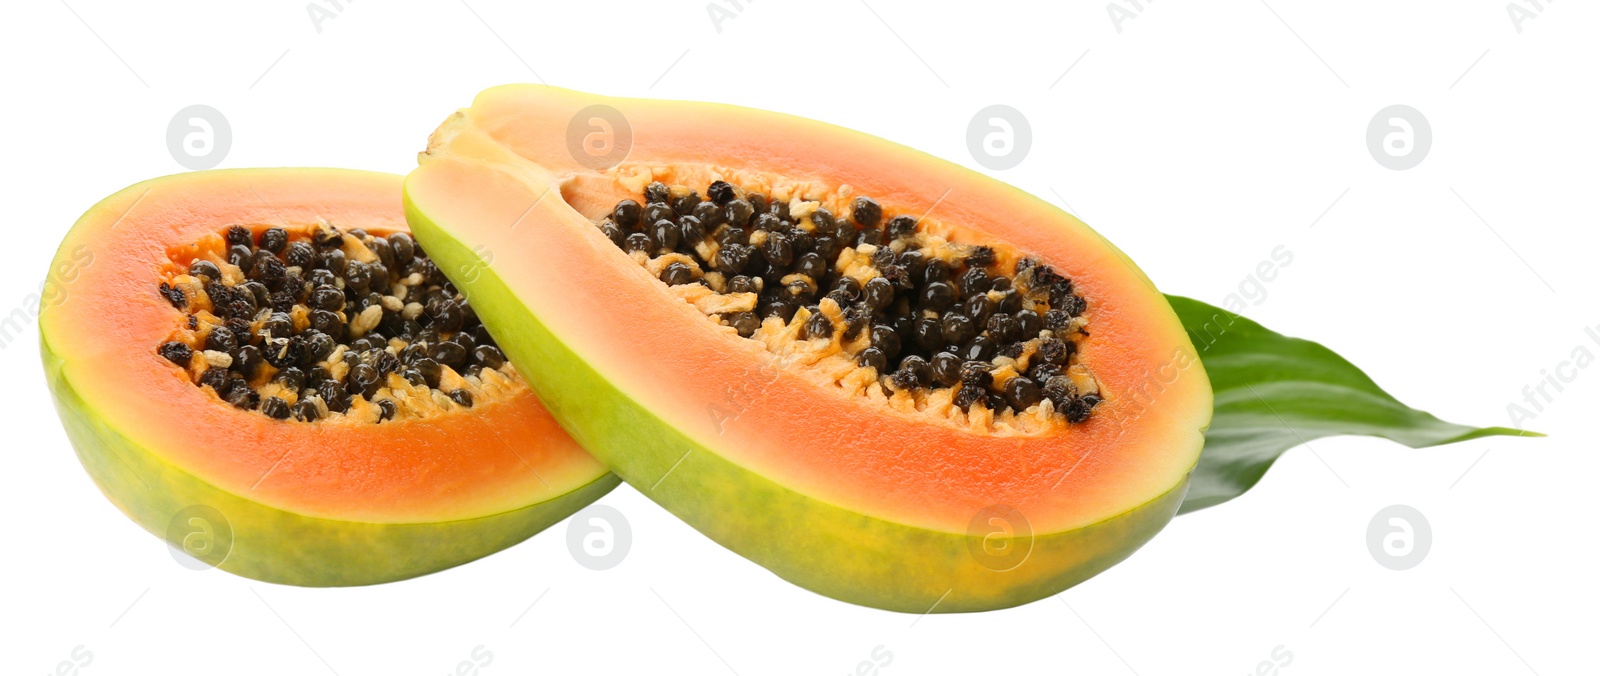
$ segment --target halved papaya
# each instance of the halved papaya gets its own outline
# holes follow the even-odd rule
[[[332,169],[253,169],[197,172],[150,180],[118,192],[90,209],[68,233],[52,265],[54,283],[39,317],[43,358],[57,409],[81,461],[103,492],[132,519],[196,559],[243,576],[273,582],[313,586],[369,584],[406,578],[460,564],[519,542],[609,491],[618,481],[562,431],[498,350],[436,267],[405,233],[398,175]]]
[[[1121,561],[1169,522],[1185,493],[1212,411],[1212,392],[1194,349],[1168,302],[1123,253],[1075,218],[1009,185],[882,139],[806,119],[726,105],[602,97],[544,86],[506,86],[485,91],[436,130],[405,186],[406,214],[416,235],[447,271],[473,270],[455,279],[563,426],[625,480],[714,540],[804,588],[857,604],[914,613],[972,611],[1017,605],[1057,593]]]

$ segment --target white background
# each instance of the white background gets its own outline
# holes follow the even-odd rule
[[[232,122],[233,147],[221,166],[327,165],[407,172],[431,128],[485,86],[528,80],[611,94],[725,101],[805,115],[861,129],[977,168],[964,140],[972,114],[991,103],[1015,106],[1031,120],[1034,144],[1018,168],[989,173],[1070,208],[1130,253],[1163,289],[1221,304],[1279,244],[1295,255],[1246,314],[1286,333],[1319,339],[1353,360],[1403,400],[1459,422],[1509,424],[1507,406],[1580,347],[1600,355],[1584,328],[1598,326],[1595,191],[1600,175],[1597,10],[1592,3],[1529,4],[1519,27],[1502,0],[1325,3],[1291,0],[1119,4],[1120,26],[1103,3],[943,3],[831,0],[792,7],[765,0],[716,25],[702,3],[348,2],[317,26],[302,3],[158,3],[41,0],[10,5],[0,49],[6,157],[0,167],[9,241],[0,250],[0,313],[25,308],[66,228],[97,199],[143,178],[182,171],[164,142],[168,119],[187,104],[214,105]],[[600,573],[578,566],[564,544],[565,524],[489,559],[409,582],[344,590],[298,589],[186,569],[103,498],[79,466],[49,405],[31,326],[0,349],[5,377],[0,512],[7,515],[0,657],[5,673],[47,674],[79,645],[94,655],[81,674],[447,674],[481,645],[495,657],[480,673],[847,674],[880,645],[894,657],[879,673],[1247,674],[1282,645],[1294,657],[1280,674],[1590,673],[1597,627],[1594,419],[1600,370],[1583,370],[1526,426],[1552,434],[1547,440],[1493,439],[1419,452],[1370,439],[1329,439],[1289,452],[1245,498],[1179,519],[1127,562],[1064,594],[1005,612],[920,618],[845,605],[794,587],[700,536],[626,486],[604,498],[632,523],[632,551],[620,566]],[[1416,506],[1431,523],[1434,547],[1420,566],[1400,573],[1378,566],[1364,543],[1369,518],[1391,503]],[[1366,150],[1366,125],[1379,109],[1400,102],[1424,112],[1434,133],[1431,153],[1410,171],[1383,169]]]

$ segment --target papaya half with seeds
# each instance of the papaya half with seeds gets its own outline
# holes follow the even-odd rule
[[[83,466],[111,501],[138,523],[198,560],[248,578],[307,586],[358,585],[402,579],[464,563],[517,543],[605,494],[619,482],[559,428],[430,258],[406,234],[397,175],[330,169],[254,169],[187,173],[135,184],[92,207],[65,237],[52,270],[71,270],[39,315],[43,361],[58,411]]]
[[[404,186],[407,219],[417,237],[465,294],[563,427],[625,480],[712,539],[806,589],[853,603],[912,613],[976,611],[1018,605],[1059,592],[1123,560],[1167,524],[1182,501],[1211,416],[1213,394],[1194,348],[1167,301],[1123,253],[1075,218],[1009,185],[882,139],[806,119],[725,105],[602,97],[550,87],[517,85],[489,89],[437,129]]]

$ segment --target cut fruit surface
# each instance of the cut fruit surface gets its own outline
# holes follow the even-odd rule
[[[199,172],[156,179],[129,187],[88,210],[65,238],[52,269],[72,271],[40,315],[42,349],[49,385],[80,459],[106,495],[135,521],[181,548],[186,508],[209,507],[233,536],[220,568],[266,581],[315,586],[365,584],[405,578],[460,564],[517,543],[604,494],[617,480],[561,430],[511,363],[497,357],[492,337],[472,323],[470,308],[407,235],[400,207],[400,178],[387,174],[328,169],[262,169]]]
[[[1168,521],[1182,499],[1211,411],[1211,390],[1191,343],[1164,298],[1124,255],[1078,220],[1010,186],[887,141],[814,121],[724,105],[608,98],[546,87],[510,86],[488,90],[437,130],[406,184],[407,215],[419,240],[470,298],[482,319],[564,426],[624,479],[716,541],[802,586],[847,601],[908,612],[981,610],[1023,603],[1060,591],[1124,559]],[[608,130],[627,158],[600,164],[584,152],[588,129]],[[941,380],[933,367],[940,352],[987,364],[985,374]],[[918,340],[916,323],[963,312],[970,301],[976,313],[936,339]],[[757,196],[771,218],[742,220],[727,205]],[[866,284],[891,284],[890,299],[868,298]],[[795,249],[766,251],[774,232]],[[728,250],[763,262],[726,261]],[[864,196],[878,213],[856,213]],[[966,276],[980,270],[987,292]],[[950,269],[926,272],[935,257]]]

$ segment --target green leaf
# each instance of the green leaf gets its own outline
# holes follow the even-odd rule
[[[1191,486],[1179,513],[1186,513],[1232,500],[1256,484],[1275,460],[1287,450],[1319,438],[1340,435],[1363,435],[1386,438],[1416,449],[1496,435],[1538,436],[1542,434],[1503,427],[1478,428],[1450,423],[1399,402],[1354,365],[1319,343],[1281,335],[1241,316],[1186,297],[1167,296],[1199,352],[1215,393],[1214,415]]]

